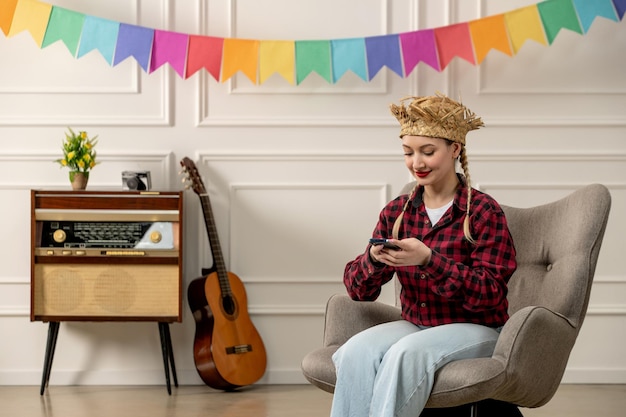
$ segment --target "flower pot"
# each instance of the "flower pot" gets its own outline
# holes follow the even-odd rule
[[[88,182],[89,176],[89,172],[80,172],[72,171],[69,173],[69,177],[73,191],[85,190]]]

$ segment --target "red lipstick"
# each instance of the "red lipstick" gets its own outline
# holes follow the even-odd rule
[[[420,171],[415,173],[419,178],[423,178],[427,177],[430,173],[432,171],[428,171],[424,172]]]

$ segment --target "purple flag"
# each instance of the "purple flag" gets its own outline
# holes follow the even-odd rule
[[[430,29],[404,33],[399,35],[405,67],[405,76],[408,76],[418,63],[422,61],[438,71],[441,71],[435,41],[434,30]]]
[[[365,38],[369,80],[372,80],[377,73],[381,70],[383,66],[386,66],[401,77],[403,76],[399,39],[399,35],[385,35]]]
[[[146,73],[149,67],[154,34],[154,30],[149,28],[121,23],[119,29],[117,42],[114,61],[114,66],[131,56],[133,56]]]

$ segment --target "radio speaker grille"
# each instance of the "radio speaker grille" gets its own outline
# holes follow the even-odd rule
[[[51,317],[80,318],[171,317],[179,317],[179,270],[177,265],[146,265],[38,264],[34,266],[33,295],[34,316],[40,318]]]

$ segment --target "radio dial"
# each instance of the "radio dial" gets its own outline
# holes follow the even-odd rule
[[[63,243],[66,239],[66,234],[63,230],[59,229],[57,229],[53,234],[53,238],[55,242],[59,243]]]
[[[158,243],[160,242],[162,238],[162,234],[158,231],[153,231],[150,236],[150,240],[154,243]]]

